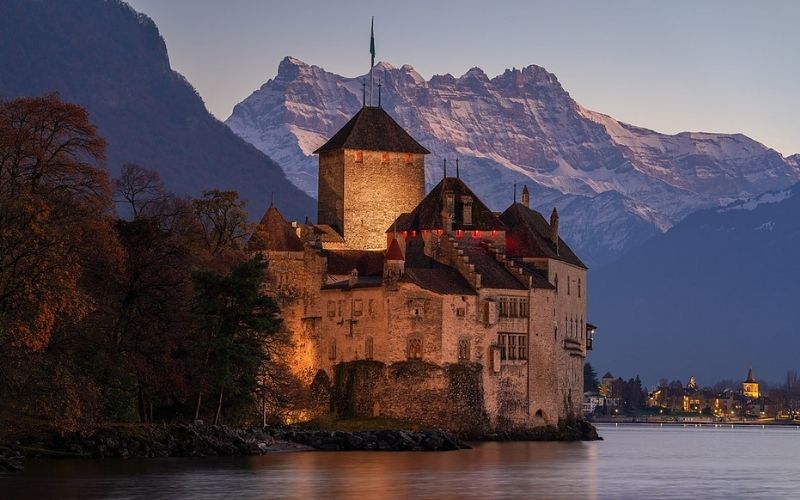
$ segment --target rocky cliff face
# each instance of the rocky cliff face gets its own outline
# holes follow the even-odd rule
[[[398,68],[380,62],[375,69],[375,105],[380,79],[382,104],[417,140],[434,153],[428,158],[427,181],[432,185],[442,174],[442,159],[461,158],[461,174],[495,211],[503,209],[512,201],[512,182],[528,183],[533,206],[546,212],[556,205],[562,214],[563,232],[590,265],[609,261],[624,251],[665,230],[697,209],[787,186],[800,179],[798,164],[744,136],[700,133],[663,134],[629,125],[583,108],[570,97],[553,74],[538,66],[509,70],[491,79],[477,67],[460,77],[436,75],[426,82],[409,64]],[[361,107],[363,77],[345,78],[287,56],[280,64],[277,76],[236,106],[226,123],[236,133],[282,164],[291,181],[309,194],[315,194],[317,161],[311,152],[333,134]]]
[[[207,111],[201,98],[183,76],[171,69],[166,46],[152,20],[118,0],[3,0],[0,4],[0,98],[41,95],[58,91],[62,99],[80,104],[89,111],[90,119],[107,141],[107,165],[112,175],[117,174],[124,163],[133,162],[158,171],[168,188],[180,194],[198,195],[204,190],[216,188],[237,190],[249,203],[248,208],[254,218],[261,216],[273,192],[284,213],[299,220],[316,212],[313,199],[289,182],[278,164],[234,134]]]

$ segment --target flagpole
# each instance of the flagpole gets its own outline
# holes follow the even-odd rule
[[[374,60],[375,56],[374,37],[374,16],[372,16],[371,25],[370,50],[371,55],[370,78],[370,106],[374,105],[373,104],[374,84],[373,76]]]

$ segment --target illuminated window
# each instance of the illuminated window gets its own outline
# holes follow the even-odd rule
[[[384,152],[384,153],[381,154],[381,162],[384,163],[388,163],[389,159],[389,154]]]
[[[411,154],[406,154],[404,158],[405,163],[408,164],[412,164],[413,161],[412,156]]]
[[[461,361],[468,361],[470,358],[470,344],[468,339],[459,339],[458,344],[458,359]]]
[[[354,155],[354,161],[357,163],[363,163],[363,151],[356,151]]]
[[[408,360],[422,360],[422,340],[418,337],[411,337],[408,341]]]

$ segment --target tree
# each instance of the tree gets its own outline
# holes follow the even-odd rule
[[[598,390],[599,383],[596,372],[589,362],[584,363],[584,392],[597,392]]]
[[[91,308],[91,300],[79,284],[86,255],[92,255],[109,229],[107,216],[111,211],[109,179],[102,168],[106,145],[89,122],[87,113],[79,106],[61,101],[55,94],[44,97],[0,101],[0,326],[0,343],[38,350],[46,347],[59,319],[80,320]]]
[[[196,344],[200,356],[204,358],[203,378],[207,387],[215,390],[217,397],[214,424],[220,423],[226,397],[232,412],[252,407],[259,382],[260,371],[263,366],[268,365],[274,353],[287,341],[280,331],[281,320],[277,319],[278,307],[273,299],[262,294],[261,289],[267,265],[261,255],[236,265],[228,275],[215,271],[204,271],[193,274],[196,297],[195,312],[199,327],[199,334]]]
[[[237,253],[242,250],[251,231],[251,227],[248,221],[248,215],[244,208],[245,204],[235,191],[205,190],[202,197],[192,201],[192,207],[197,221],[201,230],[199,237],[203,248],[214,258],[222,257],[227,253]]]

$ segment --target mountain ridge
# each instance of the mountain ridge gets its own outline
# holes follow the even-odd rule
[[[398,68],[382,61],[375,66],[376,84],[380,77],[382,106],[422,144],[433,152],[428,161],[427,183],[432,186],[441,175],[441,159],[461,157],[464,177],[496,211],[511,202],[511,183],[528,183],[534,206],[543,211],[557,206],[564,217],[564,232],[593,264],[611,261],[622,249],[631,247],[668,228],[693,211],[773,189],[783,188],[800,180],[800,167],[776,152],[742,135],[686,133],[667,135],[623,123],[580,106],[559,83],[555,75],[538,65],[508,70],[491,78],[477,66],[459,77],[437,74],[426,80],[408,64]],[[345,78],[290,56],[280,62],[277,74],[237,105],[226,123],[232,130],[283,164],[290,180],[310,194],[316,189],[316,160],[310,153],[361,107],[362,77]],[[592,225],[585,214],[608,208],[608,195],[597,197],[610,191],[618,193],[613,216],[601,214],[606,222],[628,220],[621,237],[612,241],[608,225],[603,243],[597,241],[584,229]],[[584,214],[571,211],[569,207],[584,209]]]

